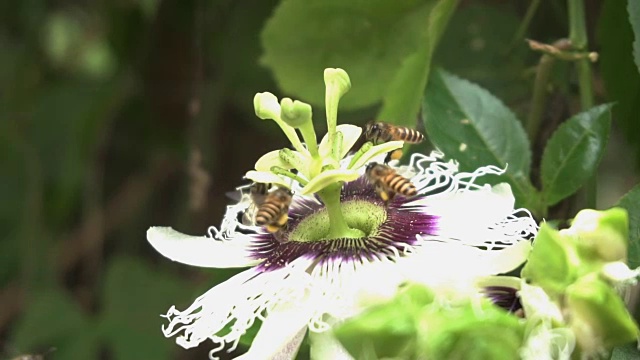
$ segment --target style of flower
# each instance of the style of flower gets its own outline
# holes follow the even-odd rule
[[[162,329],[166,337],[177,336],[177,343],[186,348],[194,347],[208,339],[217,345],[210,355],[225,348],[233,350],[245,332],[259,319],[262,325],[249,350],[241,359],[293,358],[308,327],[315,336],[314,345],[331,343],[330,327],[335,323],[359,313],[368,305],[391,298],[403,282],[414,281],[445,290],[475,289],[472,283],[479,277],[508,271],[523,263],[530,249],[530,239],[537,230],[537,225],[526,209],[514,209],[514,198],[508,184],[478,185],[477,179],[488,174],[500,175],[504,171],[494,166],[482,167],[471,173],[459,172],[456,162],[442,160],[443,154],[436,152],[429,155],[414,154],[406,166],[394,165],[395,171],[410,180],[419,192],[413,197],[397,196],[386,204],[363,174],[365,166],[371,162],[381,162],[387,152],[403,147],[401,140],[375,145],[368,142],[353,154],[349,152],[363,131],[358,125],[336,125],[338,100],[350,87],[350,80],[342,69],[326,69],[325,73],[327,124],[328,132],[318,145],[311,118],[311,106],[284,98],[279,104],[276,97],[268,93],[257,94],[254,101],[257,117],[275,120],[289,139],[293,148],[272,151],[260,158],[246,177],[255,182],[274,184],[291,189],[293,193],[286,226],[273,234],[262,227],[243,224],[239,219],[252,205],[246,193],[239,202],[228,207],[220,228],[210,228],[209,236],[189,236],[165,227],[151,227],[146,236],[156,250],[172,260],[195,266],[220,268],[251,267],[201,295],[188,309],[180,311],[173,306],[165,316],[170,323]],[[299,130],[305,142],[300,141],[295,129]]]

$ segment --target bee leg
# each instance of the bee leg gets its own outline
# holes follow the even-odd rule
[[[266,226],[266,230],[270,233],[275,233],[279,231],[281,227],[278,224],[274,223],[275,224],[270,224]]]
[[[289,214],[285,213],[280,216],[276,223],[280,226],[278,227],[282,227],[287,223],[288,219],[288,215]]]
[[[391,200],[392,201],[396,194],[395,192],[391,192],[391,191],[386,193],[387,195],[387,200],[385,200],[385,206],[388,206],[388,204]]]
[[[392,200],[395,194],[394,192],[389,192],[385,190],[381,190],[378,192],[380,197],[384,202],[386,206],[390,200]]]
[[[387,153],[387,154],[384,161],[385,164],[389,163],[392,160],[398,160],[402,157],[403,153],[402,149],[396,149],[392,151]]]
[[[266,226],[267,231],[271,233],[275,233],[283,229],[287,224],[288,218],[288,214],[284,213],[274,222]]]

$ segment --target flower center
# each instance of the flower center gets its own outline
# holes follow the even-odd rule
[[[416,200],[398,195],[386,205],[363,175],[356,180],[345,184],[338,200],[340,216],[348,227],[361,234],[360,236],[331,236],[330,210],[318,198],[302,197],[295,200],[289,211],[288,229],[274,234],[268,233],[256,234],[252,251],[255,258],[264,260],[259,267],[263,271],[281,268],[301,257],[316,259],[315,267],[337,259],[352,261],[375,261],[379,259],[392,259],[402,255],[406,251],[411,248],[416,241],[417,237],[436,233],[438,217],[416,209],[407,203]]]
[[[363,232],[365,237],[375,234],[380,226],[387,220],[387,211],[383,206],[363,200],[342,201],[341,208],[345,220],[348,226]],[[329,233],[330,225],[328,210],[324,208],[310,215],[305,218],[288,234],[288,241],[311,242],[325,240],[333,240],[328,237]]]

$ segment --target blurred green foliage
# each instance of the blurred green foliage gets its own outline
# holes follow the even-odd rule
[[[0,224],[5,229],[0,246],[0,330],[0,358],[57,349],[47,356],[57,359],[206,358],[210,346],[187,351],[161,335],[161,316],[173,304],[182,309],[209,287],[230,277],[235,271],[203,271],[174,264],[153,252],[144,237],[148,226],[169,225],[188,233],[204,234],[208,226],[218,224],[228,199],[224,193],[241,184],[241,177],[263,152],[285,146],[285,140],[271,124],[255,120],[251,101],[256,92],[269,91],[321,105],[323,101],[322,69],[341,66],[349,72],[354,88],[344,99],[342,117],[361,125],[380,110],[385,120],[412,125],[420,104],[431,141],[469,170],[479,164],[509,165],[507,180],[511,182],[520,202],[541,209],[552,203],[540,205],[534,185],[542,151],[527,140],[519,123],[529,109],[535,69],[540,54],[529,50],[516,34],[550,43],[567,35],[566,3],[558,0],[542,3],[529,24],[522,23],[528,6],[525,2],[407,0],[403,1],[149,0],[90,2],[77,1],[9,0],[0,2],[0,182]],[[614,133],[624,132],[627,141],[613,157],[625,157],[630,163],[640,164],[639,140],[640,76],[633,62],[633,41],[638,62],[638,18],[612,0],[600,5],[589,1],[587,8],[589,34],[589,49],[601,50],[600,63],[592,68],[598,102],[618,101],[613,110]],[[559,63],[550,90],[574,114],[596,110],[578,109],[572,64]],[[631,210],[631,259],[637,262],[637,227],[636,190],[620,203]],[[581,173],[581,179],[596,172],[598,160],[580,168],[581,159],[573,159],[571,174]],[[471,124],[447,124],[452,112],[465,115]],[[547,121],[540,140],[544,144],[557,125]],[[197,182],[193,168],[205,170],[211,182]],[[565,220],[576,213],[549,211],[551,218]],[[235,353],[224,356],[235,357],[251,343],[248,335]],[[576,191],[578,186],[568,186],[555,199]],[[618,193],[626,192],[637,178],[636,173]],[[188,194],[195,192],[205,199],[197,204]],[[593,126],[594,138],[609,130],[605,129]],[[558,112],[549,104],[545,120]],[[594,150],[600,157],[606,142],[601,142]],[[448,71],[432,71],[432,63]]]

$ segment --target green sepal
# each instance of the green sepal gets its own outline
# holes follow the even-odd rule
[[[485,299],[481,301],[473,300],[467,303],[455,306],[427,306],[420,315],[418,329],[417,358],[432,359],[464,359],[477,360],[484,359],[509,360],[519,358],[519,351],[523,344],[525,329],[524,322],[517,317],[495,306]]]
[[[573,243],[564,238],[555,230],[545,223],[543,223],[534,241],[532,249],[527,263],[522,271],[522,277],[533,284],[542,288],[553,297],[562,293],[577,277],[577,266],[579,262]]]
[[[596,347],[598,344],[606,348],[622,345],[635,340],[640,336],[640,332],[637,325],[629,313],[619,295],[607,283],[595,276],[585,276],[566,289],[566,298],[568,310],[570,311],[571,325],[579,343],[584,347],[589,348]]]
[[[621,208],[614,208],[604,211],[599,211],[588,209],[580,211],[574,219],[570,228],[560,232],[564,234],[572,235],[575,239],[580,251],[587,256],[592,255],[594,259],[607,262],[618,261],[626,261],[627,253],[629,230],[628,216],[626,210]]]
[[[433,302],[434,298],[433,292],[423,286],[415,284],[411,284],[403,287],[391,301],[380,305],[374,306],[354,318],[348,320],[334,329],[334,334],[348,352],[356,359],[373,358],[399,358],[414,358],[416,335],[416,320],[423,307]]]

